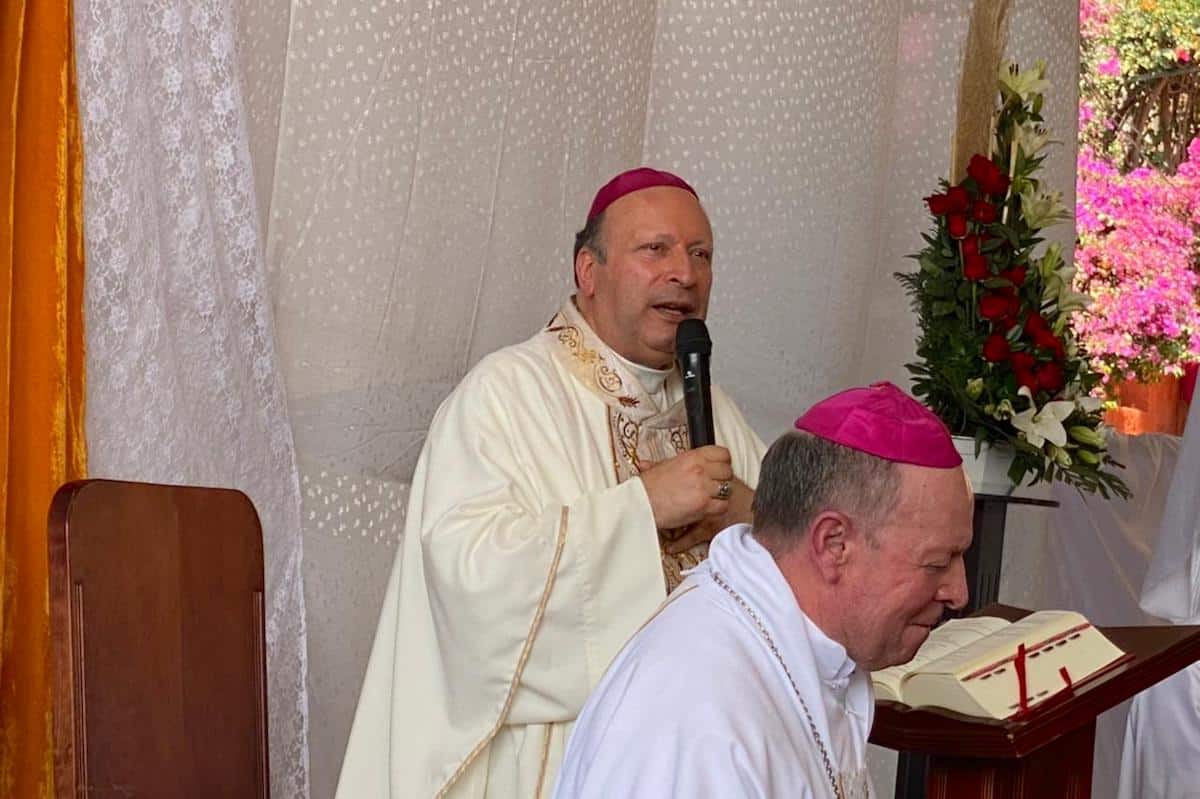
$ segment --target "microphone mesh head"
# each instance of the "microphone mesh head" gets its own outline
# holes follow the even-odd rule
[[[711,355],[712,343],[704,321],[696,318],[690,318],[681,321],[677,328],[675,342],[677,356],[693,354]]]

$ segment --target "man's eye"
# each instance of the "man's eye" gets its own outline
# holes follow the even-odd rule
[[[711,252],[701,249],[693,250],[692,255],[701,259],[707,262],[711,261],[712,256]]]
[[[950,565],[948,561],[943,563],[929,563],[925,564],[925,568],[932,571],[941,571],[947,569]]]

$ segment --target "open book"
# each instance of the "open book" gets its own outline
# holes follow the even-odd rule
[[[1028,709],[1120,662],[1127,656],[1080,614],[1069,611],[1038,611],[1014,623],[997,617],[980,616],[951,620],[935,629],[910,662],[872,673],[875,698],[903,703],[914,707],[939,706],[965,715],[1005,719],[1023,711],[1020,673],[1024,673],[1024,709]]]

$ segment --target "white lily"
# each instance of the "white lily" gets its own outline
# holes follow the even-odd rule
[[[1022,71],[1011,61],[1006,60],[1000,65],[999,74],[999,80],[1006,89],[1020,97],[1022,101],[1028,101],[1033,95],[1044,95],[1050,87],[1050,83],[1045,78],[1046,65],[1044,61],[1039,59],[1035,64],[1033,68]]]
[[[1009,399],[1002,399],[997,405],[985,407],[985,412],[1000,421],[1006,421],[1014,415],[1015,411]]]
[[[1026,410],[1012,415],[1011,424],[1020,431],[1031,445],[1041,448],[1047,440],[1059,447],[1065,446],[1067,442],[1067,432],[1062,423],[1075,409],[1075,401],[1060,400],[1048,402],[1039,410],[1028,387],[1022,386],[1018,393],[1030,400],[1030,407]]]
[[[1056,463],[1063,467],[1070,467],[1072,463],[1072,457],[1068,451],[1059,447],[1052,442],[1048,448],[1049,454]]]
[[[1044,191],[1027,187],[1020,192],[1021,202],[1021,216],[1032,229],[1042,229],[1070,217],[1061,199],[1061,192]]]
[[[1014,139],[1026,157],[1031,158],[1043,149],[1050,141],[1050,133],[1042,126],[1032,122],[1028,122],[1014,128]]]
[[[1064,263],[1061,244],[1057,242],[1052,242],[1047,246],[1043,255],[1038,264],[1039,273],[1044,280],[1049,280],[1065,268]]]
[[[1100,398],[1088,395],[1075,397],[1075,403],[1083,413],[1093,413],[1102,409],[1105,404],[1104,400]],[[1097,428],[1098,433],[1102,433],[1104,426],[1100,424]]]
[[[1087,308],[1093,301],[1092,296],[1074,291],[1072,287],[1074,270],[1070,268],[1065,275],[1056,274],[1046,279],[1042,297],[1042,303],[1053,301],[1057,306],[1061,315],[1060,319],[1065,322],[1065,317],[1076,312]],[[1061,334],[1061,329],[1055,331]]]
[[[1065,325],[1066,317],[1077,311],[1085,309],[1092,303],[1093,299],[1090,295],[1073,291],[1076,269],[1072,266],[1065,264],[1062,258],[1061,248],[1058,243],[1051,243],[1038,264],[1038,270],[1044,284],[1042,303],[1053,302],[1059,307],[1060,321]]]

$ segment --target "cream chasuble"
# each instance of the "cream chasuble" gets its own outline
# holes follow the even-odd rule
[[[438,409],[414,475],[404,535],[390,578],[338,786],[337,799],[549,796],[572,722],[616,652],[664,599],[666,583],[704,556],[701,548],[680,559],[663,558],[649,503],[637,473],[641,463],[668,458],[688,445],[678,372],[656,372],[624,362],[601,343],[569,300],[546,328],[526,342],[499,351],[482,360]],[[754,487],[764,446],[722,391],[713,386],[716,440],[731,450],[735,474]]]
[[[658,613],[623,649],[585,706],[571,736],[554,799],[657,799],[664,797],[719,799],[864,799],[872,794],[864,756],[875,707],[868,673],[851,662],[844,647],[830,639],[805,616],[771,556],[754,539],[749,525],[734,525],[713,540],[710,557],[689,576]]]

